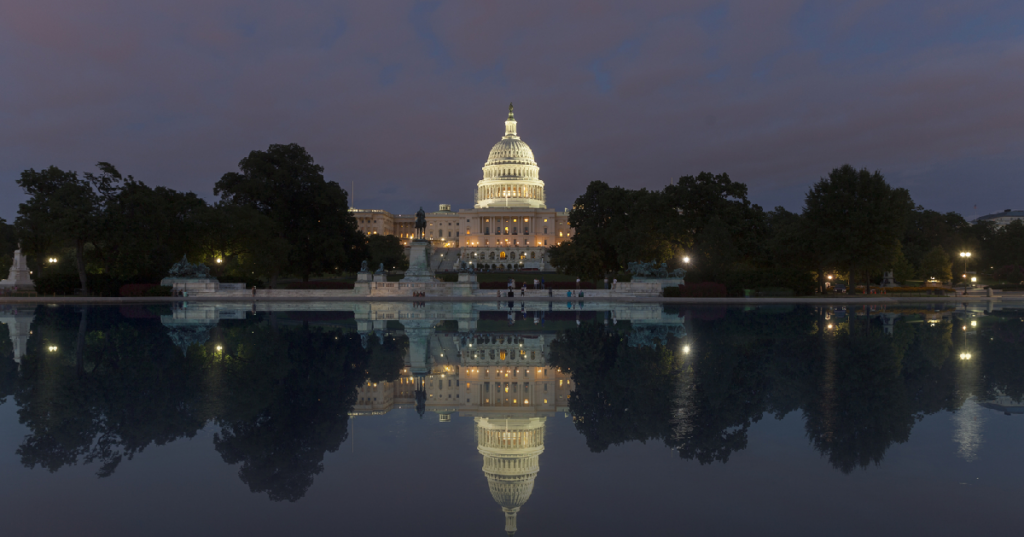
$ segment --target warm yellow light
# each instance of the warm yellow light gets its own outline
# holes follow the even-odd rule
[[[830,275],[826,278],[830,280],[834,278],[832,277],[834,276]]]
[[[217,264],[221,264],[223,260],[221,260],[223,259],[219,257],[215,259]]]
[[[972,327],[976,327],[977,326],[977,322],[976,320],[972,320],[970,324],[971,324]]]
[[[831,330],[833,327],[833,325],[832,324],[828,324],[827,327],[827,329]]]
[[[959,356],[961,360],[970,360],[972,357],[971,353],[965,353],[967,352],[963,353],[959,353],[961,354]]]
[[[56,346],[48,346],[48,351],[51,352],[56,352],[58,349],[58,347]]]
[[[223,348],[221,345],[217,345],[216,347],[216,351],[219,352],[220,352],[224,349]]]
[[[688,256],[684,256],[683,258],[683,262],[685,263],[689,263],[690,262],[690,258]]]
[[[682,350],[684,354],[689,354],[691,349],[689,345],[684,345]]]
[[[971,277],[971,282],[973,283],[977,282],[977,278],[975,277]]]

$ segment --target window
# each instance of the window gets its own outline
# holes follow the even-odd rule
[[[543,242],[544,245],[546,246],[548,243],[549,242],[545,239]]]
[[[544,234],[547,234],[548,232],[548,228],[546,227],[542,228],[544,229]]]
[[[489,235],[489,227],[487,227],[485,226],[483,235]]]

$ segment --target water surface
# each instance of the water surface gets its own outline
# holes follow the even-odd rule
[[[966,310],[963,305],[842,309],[797,306],[676,308],[654,304],[499,303],[490,304],[392,303],[150,306],[92,307],[39,306],[0,309],[0,504],[5,535],[282,535],[392,534],[451,535],[617,535],[633,533],[719,535],[951,535],[1017,531],[1024,436],[1024,310]]]

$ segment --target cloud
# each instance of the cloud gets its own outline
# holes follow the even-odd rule
[[[933,1],[813,3],[799,2],[541,2],[305,2],[182,1],[157,5],[113,0],[88,3],[40,0],[8,2],[0,9],[0,215],[12,221],[21,195],[13,181],[22,169],[52,165],[84,171],[103,159],[140,179],[212,197],[212,184],[250,151],[275,143],[300,142],[324,166],[327,177],[347,187],[356,182],[356,205],[405,212],[443,202],[468,208],[486,154],[502,133],[505,105],[514,100],[522,136],[535,150],[553,207],[568,206],[592,179],[634,187],[659,188],[683,174],[721,170],[750,185],[755,202],[798,209],[807,186],[842,162],[877,169],[942,210],[968,210],[956,188],[969,172],[976,190],[1009,200],[1024,194],[1019,182],[1024,105],[1018,97],[1024,60],[1024,9],[1018,3]]]

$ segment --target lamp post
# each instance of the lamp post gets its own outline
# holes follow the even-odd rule
[[[964,266],[965,266],[963,278],[964,288],[964,293],[966,296],[967,286],[967,267],[968,261],[971,256],[971,252],[963,251],[959,253],[960,257],[964,259]]]

